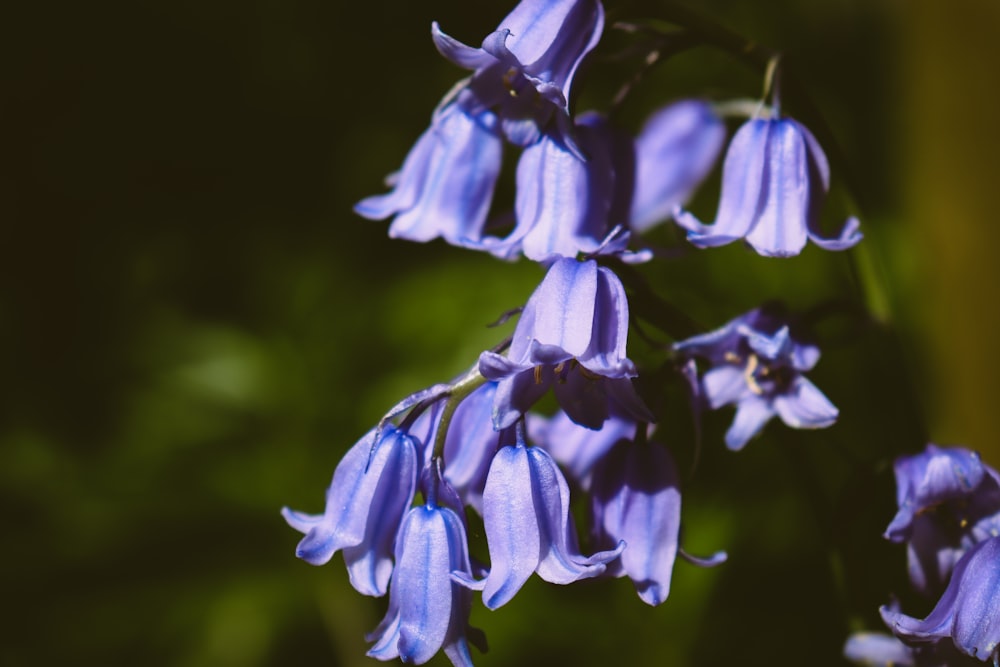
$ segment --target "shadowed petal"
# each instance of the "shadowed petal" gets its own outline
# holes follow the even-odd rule
[[[775,411],[787,425],[796,428],[823,428],[832,425],[837,419],[839,411],[813,383],[803,377],[799,376],[787,392],[779,394],[774,398],[773,405]]]
[[[738,404],[736,414],[733,422],[725,436],[725,442],[728,448],[735,451],[743,448],[747,442],[758,434],[765,425],[775,414],[773,408],[767,400],[755,396],[751,396],[746,398]]]

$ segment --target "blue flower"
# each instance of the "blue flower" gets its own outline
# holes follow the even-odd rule
[[[1000,642],[1000,606],[996,603],[1000,595],[1000,536],[979,543],[970,549],[957,563],[947,587],[935,607],[925,619],[919,620],[887,607],[880,609],[884,621],[894,634],[908,644],[916,646],[929,645],[950,641],[961,653],[984,662],[992,659],[996,663],[1000,657],[998,646]]]
[[[574,422],[598,429],[609,415],[609,397],[613,397],[621,406],[641,420],[653,421],[629,380],[637,374],[634,363],[625,356],[628,325],[628,304],[623,286],[613,272],[591,260],[583,262],[562,258],[553,263],[542,282],[527,302],[513,335],[507,357],[488,351],[480,355],[479,369],[484,377],[498,382],[493,416],[494,427],[499,430],[510,426],[536,402],[551,385],[561,406]]]
[[[599,0],[523,0],[483,42],[481,48],[470,47],[443,33],[436,22],[432,25],[432,37],[441,54],[459,66],[475,71],[468,87],[485,108],[497,107],[504,133],[513,144],[525,146],[535,143],[553,115],[564,128],[569,128],[568,102],[573,77],[584,56],[597,45],[603,29],[604,11]]]
[[[490,558],[490,570],[485,579],[475,582],[470,576],[458,576],[459,580],[471,588],[483,591],[483,602],[487,608],[496,609],[510,600],[534,572],[549,583],[566,584],[603,573],[607,563],[619,555],[624,545],[586,557],[580,554],[570,512],[569,488],[558,466],[545,451],[537,447],[526,447],[519,437],[519,443],[501,448],[496,454],[491,465],[483,497],[483,517]]]
[[[970,547],[981,541],[1000,535],[1000,475],[992,468],[983,463],[977,453],[961,447],[945,448],[930,444],[923,453],[897,458],[894,465],[897,488],[898,512],[886,530],[885,537],[895,543],[906,542],[910,577],[915,589],[927,593],[937,593],[944,587],[956,563]]]
[[[392,569],[393,542],[403,517],[414,496],[417,473],[417,449],[413,439],[390,425],[384,428],[377,443],[373,443],[374,430],[369,432],[350,449],[338,465],[327,493],[325,512],[321,515],[308,515],[283,507],[282,514],[290,526],[305,534],[295,551],[298,557],[313,565],[322,565],[329,561],[336,552],[342,549],[352,585],[362,594],[376,596],[385,595]]]
[[[646,122],[635,141],[635,179],[634,194],[631,204],[630,227],[636,231],[642,231],[670,217],[679,206],[685,204],[713,167],[722,149],[726,136],[725,125],[706,102],[699,100],[681,100],[658,110]]]
[[[454,665],[464,667],[472,665],[468,647],[468,639],[485,651],[485,640],[479,631],[467,626],[471,605],[471,592],[451,579],[454,571],[471,576],[466,534],[462,521],[453,510],[430,503],[409,510],[400,528],[395,547],[396,568],[393,573],[387,614],[379,625],[367,638],[374,643],[367,655],[382,660],[389,660],[399,657],[404,663],[423,664],[442,649]]]
[[[739,450],[762,429],[773,416],[777,415],[789,426],[795,428],[821,428],[831,426],[836,420],[839,410],[801,373],[812,368],[819,359],[819,348],[795,341],[783,320],[762,309],[756,309],[738,317],[717,330],[676,343],[673,348],[687,357],[696,356],[706,358],[712,366],[702,377],[701,390],[709,407],[715,409],[731,404],[738,406],[736,416],[725,437],[726,445],[733,450]]]
[[[627,222],[622,210],[626,195],[618,189],[631,190],[632,155],[620,156],[617,151],[628,147],[629,142],[611,128],[603,117],[590,113],[578,116],[575,133],[577,146],[587,156],[584,160],[568,147],[559,135],[545,132],[537,143],[525,148],[518,163],[515,208],[516,226],[506,239],[487,237],[480,247],[508,260],[520,253],[540,263],[556,257],[574,257],[579,253],[592,254],[599,250],[617,251],[627,238],[623,238],[613,247],[607,248],[607,237],[615,225]]]
[[[747,122],[735,134],[726,155],[723,167],[722,188],[716,224],[705,226],[688,212],[678,211],[675,216],[677,223],[688,230],[688,240],[700,247],[715,247],[742,238],[761,255],[784,257],[800,254],[808,238],[821,247],[830,250],[843,250],[856,244],[862,238],[856,218],[849,219],[838,237],[831,240],[820,236],[819,223],[820,211],[829,188],[829,168],[825,155],[813,136],[804,126],[789,118],[756,119]]]
[[[609,572],[619,576],[626,575],[632,580],[641,599],[648,604],[655,606],[663,602],[669,594],[673,566],[678,552],[681,500],[677,471],[671,456],[664,446],[655,442],[634,442],[623,438],[594,469],[592,488],[593,529],[598,547],[611,546],[623,540],[626,546],[619,561],[609,566]]]
[[[488,109],[470,110],[472,94],[464,94],[435,112],[431,126],[418,140],[407,157],[400,172],[391,179],[394,189],[386,194],[368,197],[355,205],[355,212],[369,219],[383,219],[395,215],[389,230],[390,237],[425,242],[441,236],[452,245],[465,245],[479,242],[483,235],[496,181],[501,167],[503,142],[498,130],[496,116]]]

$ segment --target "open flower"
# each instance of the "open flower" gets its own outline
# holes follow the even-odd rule
[[[801,373],[811,369],[819,359],[818,347],[801,343],[792,338],[789,328],[782,320],[763,309],[756,309],[738,317],[717,330],[675,343],[674,349],[684,355],[706,358],[712,366],[702,377],[701,390],[709,408],[716,409],[731,404],[738,406],[736,416],[725,436],[726,445],[733,450],[739,450],[752,438],[759,433],[770,419],[777,415],[789,426],[795,428],[821,428],[833,425],[838,415],[838,409]]]
[[[629,380],[638,373],[633,362],[626,357],[628,306],[624,288],[613,272],[591,260],[581,262],[563,257],[554,263],[522,311],[507,357],[488,351],[480,355],[479,369],[484,377],[498,382],[493,415],[494,427],[499,430],[510,426],[552,386],[562,408],[573,421],[591,428],[600,428],[609,414],[609,396],[639,420],[653,421]]]
[[[678,210],[675,215],[676,222],[688,231],[688,240],[700,247],[715,247],[743,238],[761,255],[784,257],[800,254],[808,239],[827,250],[841,250],[851,247],[862,239],[857,218],[849,219],[837,238],[830,239],[820,236],[819,223],[820,211],[829,188],[829,167],[824,153],[812,134],[798,122],[789,118],[757,118],[747,122],[736,132],[724,160],[720,201],[715,225],[706,226],[688,212]]]
[[[957,561],[975,544],[1000,534],[1000,475],[992,468],[981,461],[977,453],[961,447],[947,448],[929,444],[923,453],[897,458],[894,465],[899,510],[886,530],[885,537],[895,543],[906,542],[910,577],[915,589],[925,593],[936,593],[943,589]]]
[[[925,619],[919,620],[901,613],[892,608],[884,607],[880,610],[884,621],[894,634],[908,644],[916,646],[949,641],[962,653],[983,662],[1000,659],[1000,606],[996,603],[1000,592],[1000,536],[976,544],[957,563],[947,587],[935,607]]]
[[[352,585],[362,594],[376,596],[385,595],[392,569],[393,542],[403,516],[414,496],[418,468],[416,444],[407,434],[389,425],[383,429],[377,443],[373,442],[375,431],[370,431],[350,449],[338,465],[327,493],[325,512],[321,515],[308,515],[283,507],[282,514],[290,526],[305,534],[295,551],[298,557],[313,565],[323,565],[342,549]]]
[[[584,56],[597,45],[603,29],[604,11],[599,0],[522,0],[509,15],[502,20],[496,30],[484,39],[480,49],[465,45],[442,32],[436,22],[432,25],[432,37],[440,53],[458,66],[475,71],[468,86],[485,107],[496,107],[506,136],[515,145],[526,146],[536,142],[554,113],[558,122],[568,129],[568,101],[573,77]]]
[[[519,443],[501,448],[496,454],[491,465],[483,496],[483,517],[490,558],[490,571],[484,580],[476,581],[467,576],[457,578],[469,587],[483,592],[483,602],[487,608],[496,609],[510,600],[534,572],[550,583],[565,584],[601,574],[608,563],[619,555],[624,547],[623,542],[612,550],[597,553],[588,557],[580,554],[570,512],[569,488],[558,466],[544,450]]]

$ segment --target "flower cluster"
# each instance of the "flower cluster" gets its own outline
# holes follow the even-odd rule
[[[296,555],[319,566],[341,550],[354,588],[363,595],[389,596],[388,612],[370,637],[370,657],[422,664],[442,650],[455,665],[471,665],[469,642],[485,650],[485,638],[469,624],[474,591],[491,611],[508,603],[533,574],[555,585],[601,576],[630,578],[640,599],[654,607],[667,600],[677,556],[704,567],[722,563],[726,553],[696,559],[681,549],[681,476],[656,424],[659,411],[637,390],[638,367],[626,351],[631,322],[629,292],[619,275],[622,263],[649,260],[656,254],[637,240],[653,226],[675,217],[695,247],[711,247],[742,238],[762,256],[799,254],[807,237],[825,249],[845,250],[861,239],[853,219],[836,240],[819,236],[819,211],[829,187],[829,166],[813,136],[798,122],[765,108],[735,133],[724,162],[719,222],[706,228],[683,209],[718,161],[728,133],[717,106],[706,100],[678,100],[655,111],[635,135],[615,125],[607,112],[574,113],[571,92],[582,63],[598,46],[605,22],[600,0],[522,0],[478,48],[463,44],[432,24],[432,39],[441,55],[472,73],[446,96],[390,183],[391,192],[362,199],[354,209],[365,218],[390,219],[389,236],[422,242],[438,239],[508,260],[523,256],[546,267],[544,278],[524,305],[510,340],[480,354],[477,364],[453,382],[428,388],[402,400],[337,465],[321,516],[283,510],[287,523],[304,534]],[[724,440],[730,449],[740,449],[775,415],[794,428],[830,427],[839,410],[804,376],[819,359],[819,348],[794,337],[791,321],[761,307],[720,328],[673,345],[693,381],[697,410],[736,404],[736,417]],[[513,216],[495,213],[494,195],[509,151],[517,151]],[[489,559],[480,567],[469,539],[469,508],[481,517]],[[582,545],[571,508],[571,494],[586,494],[587,528]],[[537,405],[551,391],[559,410],[546,416]],[[697,358],[710,365],[699,380],[693,373]]]
[[[1000,474],[980,460],[979,454],[960,447],[945,448],[930,444],[923,453],[901,457],[895,462],[898,511],[884,534],[891,542],[906,543],[911,582],[918,591],[940,598],[931,613],[922,621],[902,613],[896,603],[881,608],[882,619],[895,636],[863,635],[852,637],[844,651],[849,658],[884,664],[927,666],[977,664],[990,660],[995,664],[1000,660],[1000,609],[995,602],[1000,591]]]

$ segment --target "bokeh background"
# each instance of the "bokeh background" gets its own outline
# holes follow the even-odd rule
[[[334,3],[329,0],[154,1],[139,3],[21,3],[4,11],[0,200],[3,258],[0,262],[0,510],[2,514],[0,663],[7,665],[369,665],[363,635],[377,624],[386,603],[353,593],[339,561],[316,569],[293,558],[298,537],[277,514],[282,505],[319,512],[332,470],[343,453],[400,396],[455,375],[503,334],[484,325],[524,300],[542,275],[530,262],[508,264],[448,246],[388,241],[383,223],[360,220],[350,208],[398,166],[442,94],[463,74],[436,54],[428,35],[431,19],[459,38],[475,44],[508,12],[513,2]],[[990,0],[754,0],[704,0],[684,5],[782,53],[795,83],[785,109],[822,132],[835,166],[828,223],[858,211],[868,239],[848,257],[809,249],[795,260],[766,261],[739,247],[690,254],[644,271],[665,297],[710,327],[772,297],[804,310],[830,300],[845,305],[820,326],[826,354],[812,377],[842,410],[842,421],[827,431],[799,434],[775,424],[738,456],[720,446],[729,413],[710,417],[698,466],[685,477],[684,543],[695,554],[728,549],[731,563],[710,571],[678,563],[670,600],[654,610],[639,602],[627,581],[591,581],[563,588],[532,581],[514,601],[494,613],[476,605],[472,623],[486,630],[492,647],[476,664],[838,665],[841,642],[852,629],[878,628],[876,608],[895,591],[915,614],[927,611],[929,602],[907,598],[902,551],[879,538],[893,511],[891,456],[934,442],[967,444],[1000,465],[996,418],[1000,373],[996,215],[1000,41],[1000,5]],[[642,81],[621,115],[633,130],[655,106],[692,93],[717,99],[760,94],[760,72],[704,47],[672,59]],[[599,106],[633,64],[597,58],[581,91],[580,107]],[[690,427],[679,406],[659,431],[687,470],[694,458]],[[667,4],[607,1],[613,19],[656,18]],[[691,206],[711,219],[718,175]],[[633,337],[633,356],[653,361],[659,348]],[[677,243],[676,233],[657,230],[657,242]]]

